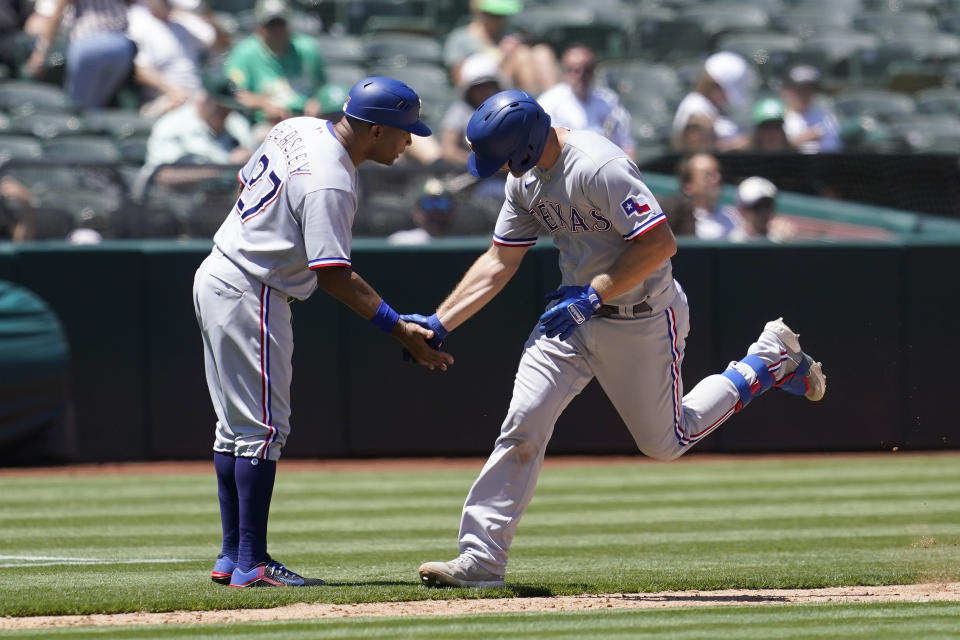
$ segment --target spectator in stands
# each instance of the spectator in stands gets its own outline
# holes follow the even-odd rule
[[[784,105],[778,98],[766,98],[755,104],[752,115],[753,127],[750,150],[765,152],[775,152],[792,151],[792,147],[787,138],[784,128]]]
[[[122,0],[55,0],[50,15],[38,14],[38,31],[33,50],[25,65],[25,72],[32,77],[42,77],[48,50],[62,22],[68,28],[69,40],[66,56],[66,90],[73,103],[82,109],[103,107],[111,102],[118,88],[130,75],[136,47],[126,35],[128,5]]]
[[[689,154],[704,152],[709,153],[714,151],[717,147],[717,138],[712,119],[694,113],[687,121],[683,128],[677,149]]]
[[[728,207],[719,206],[719,200],[722,190],[722,179],[718,159],[710,153],[698,153],[681,159],[676,171],[682,195],[688,199],[692,205],[696,237],[704,239],[727,239],[738,240],[744,238],[743,220]]]
[[[290,34],[287,22],[288,7],[285,0],[258,0],[255,10],[256,25],[254,33],[237,44],[229,55],[225,65],[226,72],[239,89],[237,99],[245,106],[256,111],[255,118],[270,125],[297,114],[316,116],[320,115],[320,103],[313,95],[325,82],[325,65],[317,41],[306,34]]]
[[[821,74],[818,69],[810,65],[797,65],[790,69],[781,90],[781,94],[786,107],[784,119],[784,127],[790,143],[800,152],[807,154],[839,151],[842,147],[839,124],[836,117],[832,112],[816,102],[816,96],[820,89]]]
[[[465,166],[470,152],[465,139],[466,126],[474,112],[482,102],[502,89],[498,66],[490,57],[482,53],[476,53],[468,57],[462,65],[458,87],[458,98],[448,108],[441,122],[440,144],[443,160],[457,166]]]
[[[636,146],[630,132],[630,114],[622,106],[616,93],[612,89],[595,87],[594,80],[596,61],[593,51],[585,44],[573,44],[564,51],[561,58],[562,81],[539,96],[537,100],[555,125],[577,130],[588,130],[593,131],[609,139],[623,149],[631,159],[636,159]]]
[[[198,15],[185,12],[174,7],[169,0],[139,0],[129,11],[129,34],[137,46],[137,54],[134,59],[135,79],[141,85],[143,102],[140,113],[147,117],[157,117],[186,102],[201,86],[200,68],[206,55],[217,42],[217,29],[212,23],[206,33],[207,40],[202,40],[180,20],[194,22],[199,19]]]
[[[694,216],[694,207],[690,199],[681,193],[664,197],[659,199],[668,223],[675,236],[691,236],[696,235],[696,219]]]
[[[769,237],[771,219],[773,219],[776,206],[777,188],[773,183],[763,177],[753,176],[742,181],[737,187],[735,209],[735,215],[741,219],[744,238],[754,238]]]
[[[460,84],[460,67],[469,56],[476,53],[485,53],[498,62],[502,75],[516,87],[535,96],[557,83],[557,60],[552,48],[545,44],[532,44],[517,35],[504,33],[507,17],[519,13],[523,7],[521,0],[470,0],[471,20],[467,25],[452,30],[445,39],[443,57],[454,85]]]
[[[28,187],[11,176],[3,176],[0,180],[0,241],[24,242],[32,239],[32,222],[33,206],[31,193]]]
[[[693,121],[702,126],[711,125],[716,137],[716,150],[721,151],[746,148],[749,144],[749,136],[727,113],[729,108],[738,109],[748,105],[751,74],[747,61],[736,53],[721,51],[708,57],[693,90],[683,98],[677,109],[673,123],[672,144],[675,150],[690,151],[690,147],[684,147],[688,124]]]
[[[429,243],[431,239],[446,235],[451,225],[453,218],[453,200],[439,179],[432,177],[427,179],[421,188],[413,211],[411,215],[415,228],[398,231],[388,236],[387,243],[395,245],[417,245]]]
[[[221,74],[213,74],[204,81],[204,90],[200,91],[195,99],[169,112],[157,120],[152,129],[147,144],[146,173],[159,165],[183,163],[206,164],[244,164],[256,146],[249,122],[241,112],[243,108],[237,100],[232,82]],[[195,181],[197,174],[196,169],[187,169],[187,177]]]
[[[33,2],[29,0],[0,0],[0,78],[14,76],[19,72],[16,68],[18,61],[18,50],[17,37],[23,30],[33,10]]]

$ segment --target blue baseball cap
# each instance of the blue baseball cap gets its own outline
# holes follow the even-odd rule
[[[421,101],[417,93],[406,84],[396,79],[373,76],[357,82],[350,90],[343,107],[343,112],[347,115],[363,121],[397,128],[421,136],[428,136],[433,133],[420,119]]]

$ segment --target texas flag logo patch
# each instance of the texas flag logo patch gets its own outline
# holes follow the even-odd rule
[[[649,205],[645,203],[640,203],[637,201],[635,196],[630,196],[620,203],[621,207],[627,215],[636,214],[640,215],[649,212],[651,209]]]

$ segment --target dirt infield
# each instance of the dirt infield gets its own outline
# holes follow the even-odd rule
[[[806,590],[786,589],[701,591],[667,591],[655,593],[456,600],[432,600],[403,602],[346,604],[302,603],[266,609],[80,615],[0,618],[0,630],[46,629],[62,627],[217,623],[397,616],[432,616],[597,610],[614,609],[642,609],[785,604],[897,602],[960,601],[960,583],[932,583],[914,585],[839,587]]]

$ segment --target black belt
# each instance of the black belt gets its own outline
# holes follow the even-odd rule
[[[595,316],[611,316],[620,315],[618,306],[603,304],[592,314]],[[636,316],[638,314],[652,311],[651,307],[646,301],[635,304],[632,308],[632,315]]]

